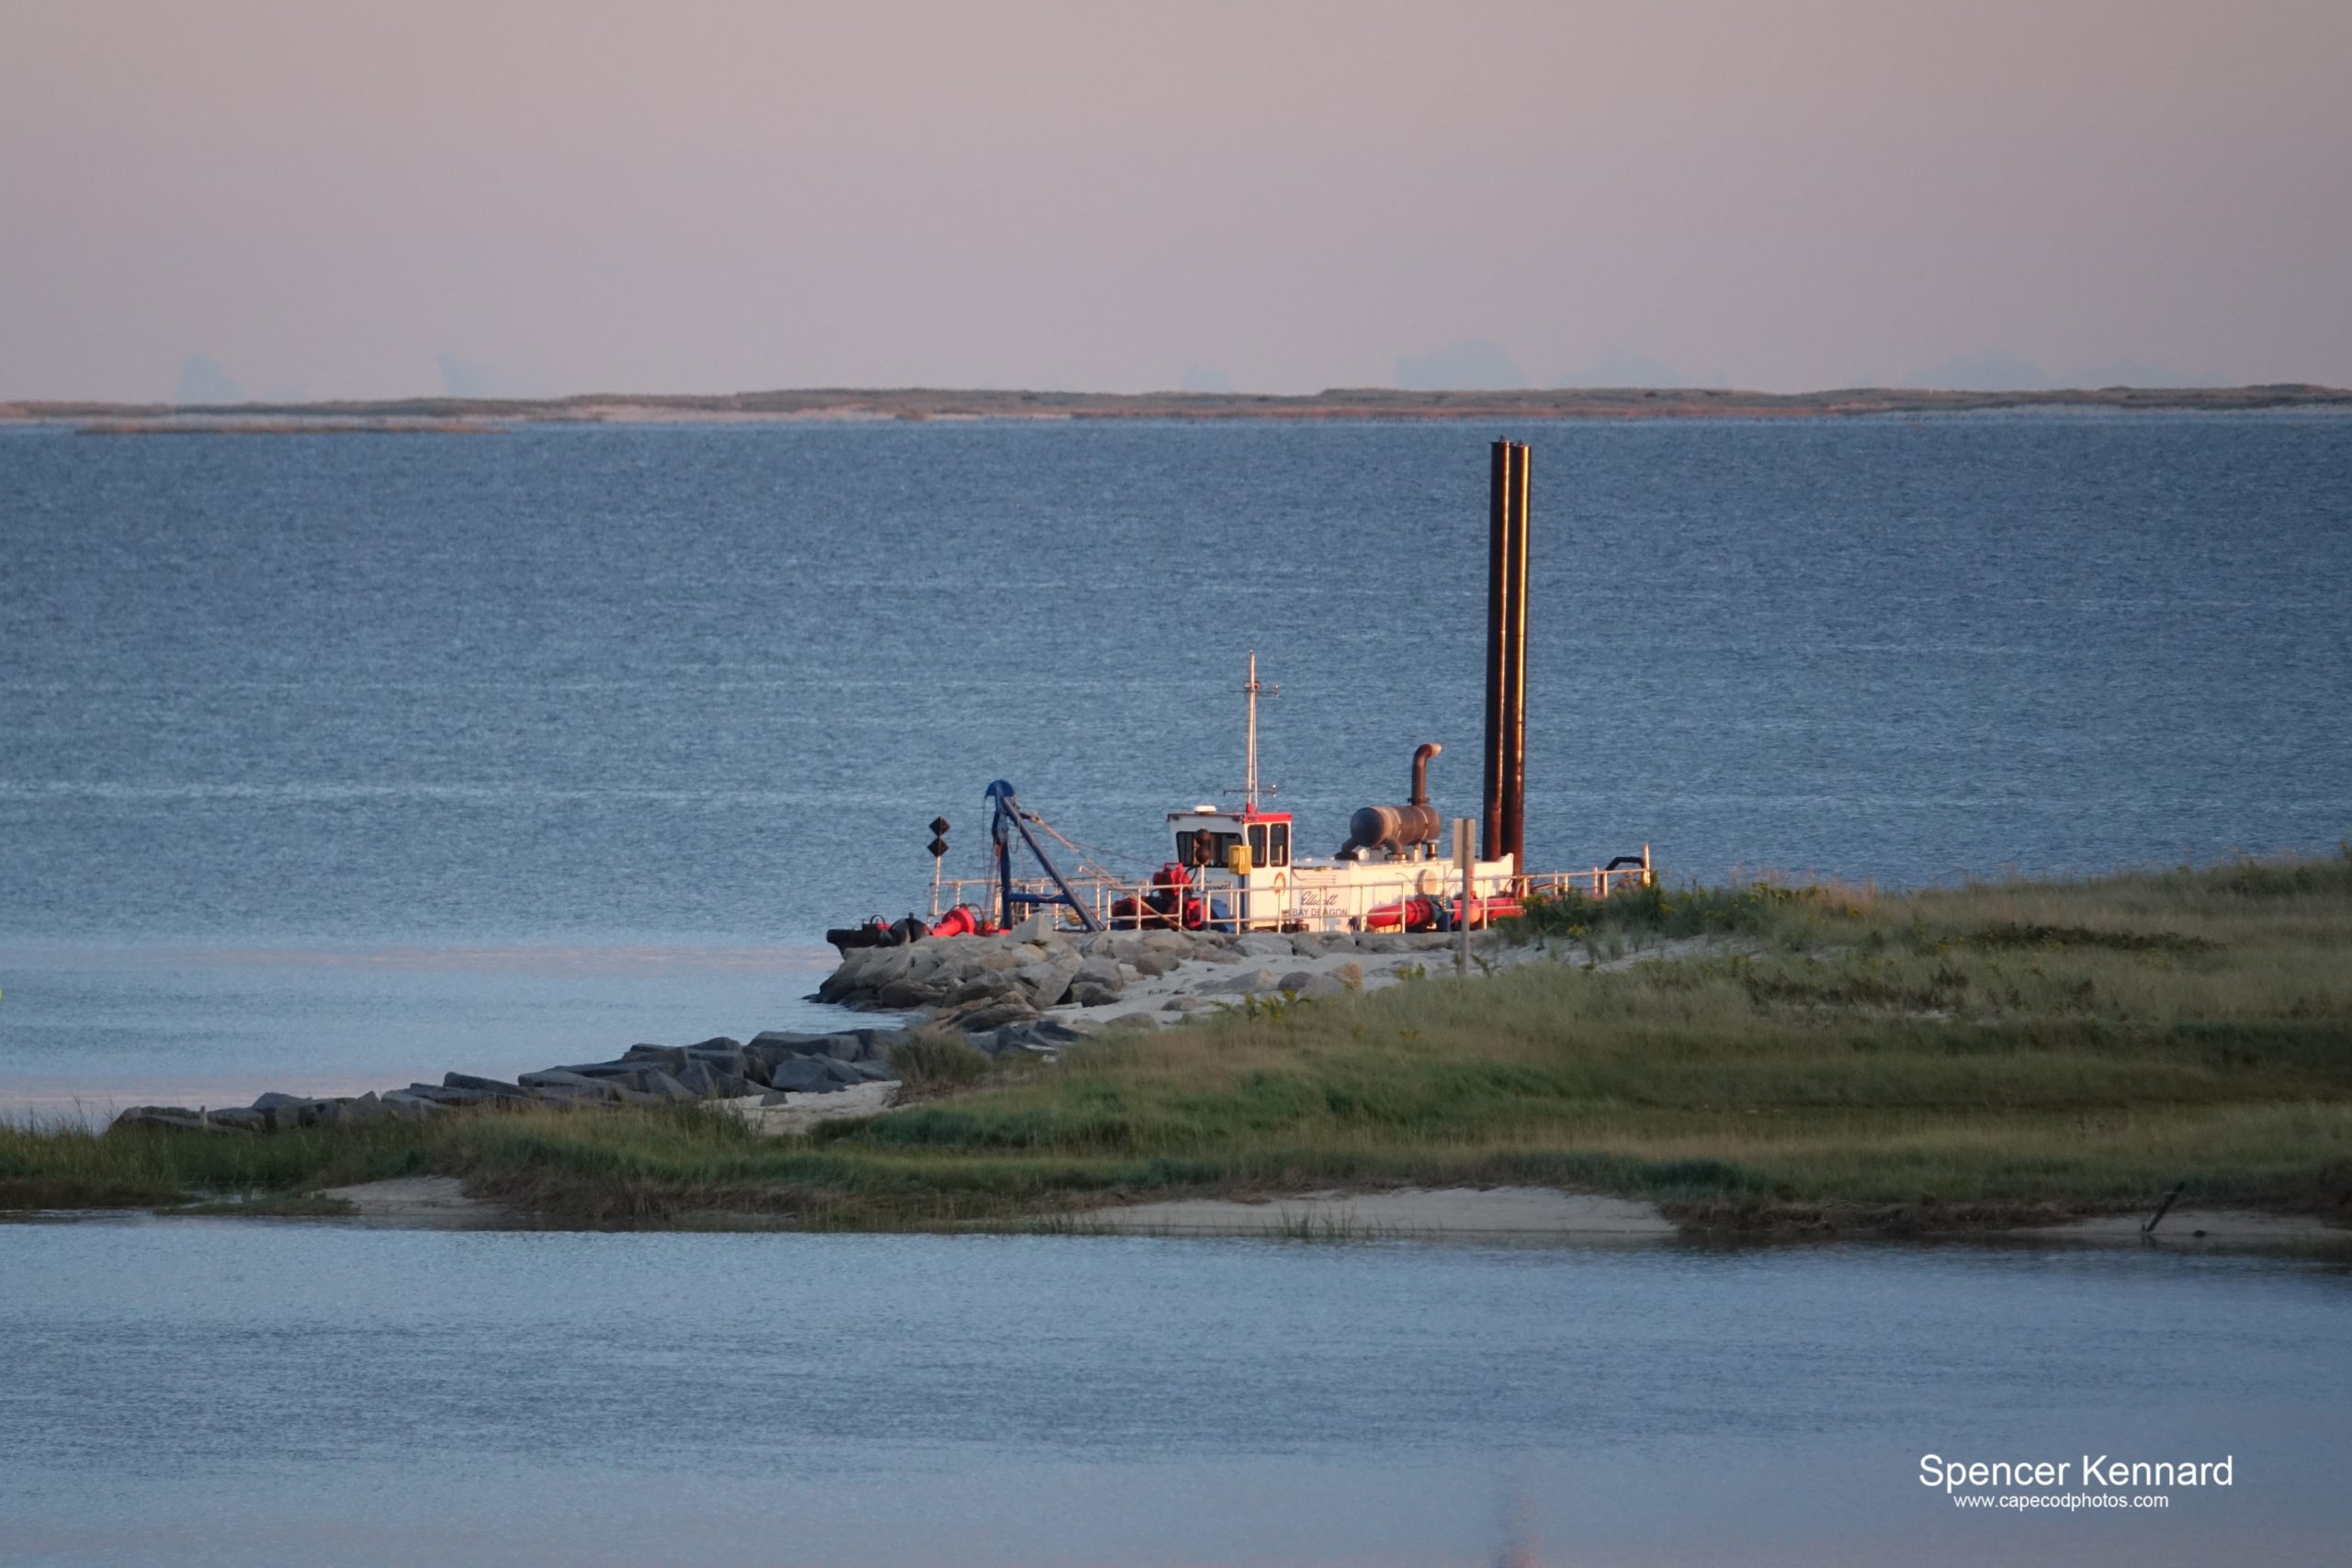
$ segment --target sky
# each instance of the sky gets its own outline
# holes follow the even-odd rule
[[[2344,0],[1736,0],[1733,3],[242,3],[0,0],[0,398],[194,400],[933,385],[1107,390],[1696,384],[1783,391],[1860,385],[2018,386],[2352,380],[2352,5]]]

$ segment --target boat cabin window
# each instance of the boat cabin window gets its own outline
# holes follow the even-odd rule
[[[1249,830],[1253,865],[1267,868],[1285,866],[1289,863],[1289,823],[1262,823],[1250,826]]]
[[[1178,832],[1176,846],[1178,862],[1194,867],[1221,867],[1226,863],[1229,851],[1243,841],[1240,833],[1218,832],[1206,828]]]

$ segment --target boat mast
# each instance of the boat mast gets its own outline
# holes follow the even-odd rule
[[[1245,759],[1245,814],[1254,814],[1257,810],[1259,792],[1257,705],[1261,684],[1258,679],[1255,650],[1250,649],[1248,656],[1248,677],[1243,690],[1247,699],[1247,716]]]

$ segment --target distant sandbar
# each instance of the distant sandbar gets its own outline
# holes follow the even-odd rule
[[[1342,388],[1303,396],[1164,392],[1131,394],[1005,390],[816,389],[681,396],[601,394],[539,400],[434,398],[362,401],[190,405],[44,401],[0,402],[0,423],[68,424],[94,434],[328,434],[402,432],[465,433],[533,423],[718,423],[906,421],[1372,421],[1393,422],[1811,418],[2053,411],[2109,412],[2352,411],[2352,390],[2304,383],[2228,388],[2166,389],[2130,388],[2029,391],[1942,391],[1877,388],[1782,394],[1713,389],[1582,389],[1495,391],[1421,391]]]

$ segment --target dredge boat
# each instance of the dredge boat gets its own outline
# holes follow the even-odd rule
[[[1327,857],[1303,853],[1291,812],[1261,809],[1258,771],[1258,675],[1255,651],[1249,658],[1242,804],[1237,811],[1204,803],[1167,813],[1169,860],[1145,880],[1108,873],[1020,802],[1012,783],[1001,779],[989,785],[990,876],[946,879],[938,872],[948,823],[933,822],[931,916],[833,930],[827,936],[841,950],[1006,930],[1028,921],[1071,931],[1181,929],[1228,931],[1453,931],[1519,914],[1532,897],[1602,897],[1655,880],[1648,847],[1582,871],[1531,872],[1523,845],[1529,450],[1523,444],[1495,442],[1492,462],[1484,789],[1481,817],[1454,818],[1447,849],[1439,850],[1447,828],[1430,801],[1427,773],[1441,746],[1426,742],[1413,752],[1408,801],[1357,808],[1336,852]],[[1066,875],[1046,841],[1050,839],[1070,854],[1075,872]]]

